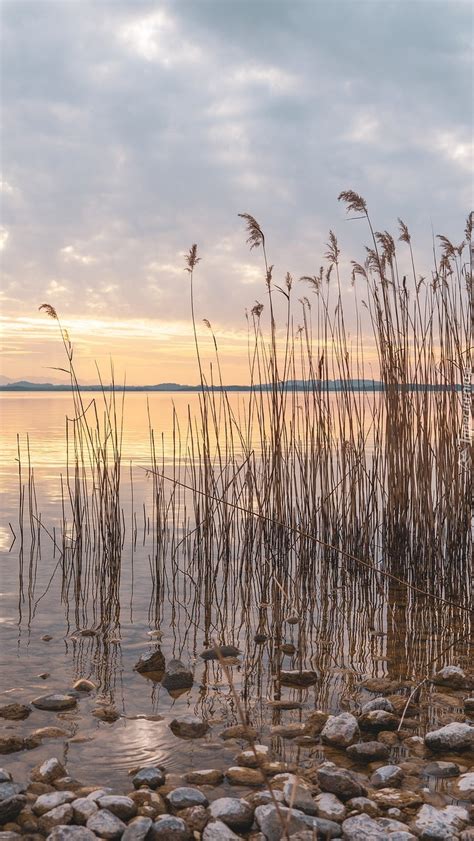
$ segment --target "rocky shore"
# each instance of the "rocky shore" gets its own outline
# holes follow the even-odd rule
[[[350,841],[417,841],[474,841],[474,738],[472,678],[452,664],[438,671],[431,679],[437,690],[454,698],[463,713],[422,735],[412,735],[417,728],[417,693],[398,694],[388,679],[367,680],[365,688],[374,696],[359,708],[333,716],[321,709],[303,715],[301,722],[284,721],[285,710],[293,710],[298,703],[289,698],[268,701],[281,712],[281,723],[272,726],[270,735],[299,744],[321,746],[320,759],[290,764],[273,755],[269,745],[259,743],[259,734],[251,727],[240,723],[217,734],[235,749],[235,763],[224,770],[212,767],[175,774],[155,765],[131,769],[129,790],[119,795],[107,787],[107,770],[104,766],[104,787],[99,789],[69,775],[64,762],[54,756],[35,767],[27,780],[14,779],[7,769],[0,769],[0,841],[68,841],[95,841],[101,839],[132,841],[220,841],[244,838],[259,841],[339,839]],[[60,733],[33,734],[27,739],[15,736],[14,723],[29,716],[28,705],[13,703],[0,707],[0,716],[6,726],[0,736],[0,752],[6,754],[30,748],[47,738],[60,738]],[[76,683],[72,694],[42,696],[31,702],[38,709],[67,711],[77,703],[77,693],[94,691],[92,682],[85,680]],[[170,730],[180,739],[203,739],[213,723],[190,714],[169,721]],[[307,686],[312,672],[287,673],[282,685]],[[103,720],[114,723],[114,709],[101,707]],[[168,676],[172,684],[180,680],[177,666]]]

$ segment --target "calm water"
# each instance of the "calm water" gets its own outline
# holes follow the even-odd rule
[[[279,723],[281,713],[270,712],[265,699],[275,697],[275,667],[316,669],[319,683],[307,690],[285,690],[285,696],[303,701],[304,712],[284,712],[282,722],[296,721],[310,709],[321,708],[335,712],[372,697],[358,685],[363,678],[381,676],[412,682],[423,675],[426,664],[455,642],[446,660],[468,665],[469,651],[461,616],[446,614],[447,608],[419,597],[414,604],[396,585],[350,578],[335,570],[306,584],[317,594],[311,612],[296,626],[275,618],[276,605],[259,603],[258,593],[251,609],[243,609],[242,582],[227,591],[219,578],[215,586],[216,604],[208,605],[196,598],[196,582],[178,551],[173,569],[165,558],[159,589],[150,573],[155,547],[151,523],[153,480],[142,468],[150,465],[149,426],[146,394],[126,394],[122,463],[122,500],[125,528],[121,562],[120,611],[113,625],[92,637],[79,637],[76,630],[95,626],[94,592],[79,604],[64,593],[59,554],[51,540],[61,523],[61,477],[66,465],[65,416],[73,412],[71,395],[22,394],[0,396],[1,423],[0,476],[2,498],[1,541],[1,704],[10,701],[28,702],[41,693],[67,690],[78,677],[90,677],[98,686],[97,695],[80,701],[76,710],[61,717],[36,709],[25,722],[11,726],[25,735],[40,727],[59,723],[71,737],[45,741],[41,747],[1,758],[17,776],[49,755],[65,756],[70,774],[88,782],[104,782],[123,789],[129,769],[155,761],[178,774],[191,768],[226,767],[234,763],[235,746],[224,745],[217,735],[223,727],[238,722],[232,695],[219,666],[203,662],[198,655],[211,628],[225,629],[226,641],[237,644],[244,654],[232,668],[233,679],[264,742],[271,743],[277,756],[308,761],[320,747],[299,747],[268,735],[271,723]],[[20,436],[23,470],[27,460],[27,432],[35,481],[37,506],[42,518],[41,553],[24,551],[22,588],[19,579],[19,552],[17,432]],[[132,669],[139,656],[154,647],[147,632],[158,629],[162,632],[161,648],[167,660],[178,657],[195,673],[193,690],[175,699],[162,687]],[[150,417],[166,471],[173,463],[173,407],[184,431],[190,405],[192,415],[198,410],[198,394],[148,394]],[[190,711],[206,716],[212,725],[207,738],[185,743],[173,736],[167,724],[174,716]],[[98,721],[90,714],[98,699],[114,704],[122,717],[112,725]],[[424,707],[420,726],[443,720],[446,710],[428,702]],[[286,642],[295,644],[295,656],[276,654],[274,634],[278,626]],[[245,395],[230,396],[236,417],[245,418]],[[175,530],[178,536],[185,537],[184,496]],[[257,645],[254,634],[264,626],[269,640]],[[49,643],[42,640],[44,634],[53,636]]]

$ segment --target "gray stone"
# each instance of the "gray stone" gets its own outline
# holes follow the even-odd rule
[[[367,794],[367,790],[363,784],[362,785],[353,773],[345,769],[340,768],[328,763],[318,768],[318,780],[321,790],[335,794],[344,802],[352,798],[359,797],[365,797]]]
[[[333,794],[328,792],[324,792],[315,797],[315,802],[317,809],[317,816],[323,818],[338,822],[342,821],[345,817],[347,810],[343,803]]]
[[[71,804],[67,803],[55,807],[42,815],[39,819],[39,827],[44,832],[50,832],[55,826],[62,825],[66,825],[72,822],[73,818],[73,812]]]
[[[399,723],[399,719],[395,714],[380,709],[376,709],[363,714],[358,719],[358,723],[361,730],[365,730],[373,732],[397,730]]]
[[[401,782],[404,776],[401,768],[396,765],[387,765],[379,768],[371,775],[370,780],[371,785],[376,788],[382,788],[387,786],[392,787],[398,786]]]
[[[147,672],[161,673],[165,671],[165,659],[160,649],[158,649],[149,652],[141,656],[136,664],[135,663],[134,669],[140,673],[149,673]]]
[[[223,781],[224,775],[222,771],[218,769],[203,769],[189,772],[184,775],[185,782],[191,785],[202,785],[219,786]]]
[[[43,762],[41,765],[37,766],[32,770],[31,775],[32,781],[51,784],[55,780],[65,776],[67,772],[65,768],[59,760],[55,757],[51,757]]]
[[[33,806],[33,810],[35,814],[40,816],[55,808],[71,802],[76,798],[75,794],[70,791],[58,791],[41,795],[37,799]]]
[[[383,710],[390,713],[396,713],[393,705],[387,698],[383,697],[378,697],[371,700],[364,704],[361,709],[361,715],[375,710]]]
[[[437,672],[431,679],[434,684],[444,686],[450,687],[454,689],[461,689],[467,687],[469,688],[469,682],[465,673],[459,666],[453,665],[447,665]]]
[[[223,645],[221,646],[215,647],[208,649],[203,650],[199,655],[202,659],[207,660],[217,660],[220,656],[224,658],[229,657],[236,657],[240,655],[241,651],[233,645]]]
[[[405,823],[393,818],[386,817],[378,819],[378,824],[388,832],[399,832],[397,831],[408,832],[410,827]]]
[[[113,841],[121,837],[126,829],[126,825],[115,815],[106,809],[102,809],[90,817],[87,822],[87,828],[91,830],[97,835],[109,841]]]
[[[425,736],[425,743],[428,748],[433,751],[460,751],[474,748],[474,727],[466,723],[453,722],[437,730],[429,732]]]
[[[153,823],[151,818],[140,816],[141,817],[134,818],[128,825],[122,837],[122,841],[144,841],[145,838],[150,830]]]
[[[97,802],[99,808],[107,810],[117,817],[126,822],[136,815],[137,807],[133,800],[130,797],[111,794],[100,797]]]
[[[350,746],[346,749],[346,753],[352,758],[360,762],[368,762],[379,759],[382,760],[389,759],[390,751],[388,746],[378,741],[370,741],[366,742],[360,742]]]
[[[164,815],[157,819],[153,824],[150,830],[150,837],[152,841],[187,841],[191,836],[190,832],[186,824],[181,818],[168,815]]]
[[[268,841],[279,841],[283,836],[282,817],[290,835],[307,830],[315,830],[317,837],[336,838],[340,836],[340,828],[338,824],[330,821],[307,815],[298,810],[280,806],[278,812],[273,803],[256,807],[255,818],[258,826]]]
[[[209,723],[202,718],[189,714],[173,719],[169,726],[175,736],[190,739],[195,738],[199,738],[205,735],[209,729]]]
[[[137,789],[144,785],[152,789],[156,789],[157,788],[165,783],[165,774],[161,769],[155,766],[141,768],[132,778],[132,782],[135,788]]]
[[[90,830],[82,826],[68,826],[61,825],[55,827],[48,836],[48,841],[96,841],[96,835]]]
[[[6,770],[7,769],[1,768],[0,769],[0,783],[2,783],[10,781],[13,779],[11,773]]]
[[[467,801],[474,804],[474,772],[469,772],[461,775],[457,780],[451,792],[457,799]]]
[[[10,822],[13,822],[19,814],[27,802],[25,795],[14,795],[14,796],[1,801],[0,802],[0,826]]]
[[[109,788],[102,788],[100,789],[96,789],[91,792],[87,795],[87,799],[97,802],[100,798],[109,794],[113,791]]]
[[[78,798],[71,803],[73,810],[75,824],[86,825],[88,819],[98,811],[97,803],[93,800],[86,797],[82,798]]]
[[[462,831],[469,822],[469,815],[466,809],[458,806],[447,806],[441,809],[436,808],[428,804],[424,804],[419,810],[412,824],[413,831],[424,841],[450,841]]]
[[[417,837],[408,831],[399,830],[391,833],[388,835],[389,841],[417,841]]]
[[[193,684],[193,673],[187,670],[182,662],[178,660],[171,660],[168,664],[163,678],[161,684],[169,691],[173,691],[187,689],[191,688]]]
[[[317,814],[317,807],[310,790],[307,786],[298,781],[298,778],[289,779],[284,785],[283,790],[284,801],[287,806],[298,810],[313,816]]]
[[[316,672],[309,670],[280,670],[280,681],[283,686],[300,687],[304,688],[315,684],[318,678]]]
[[[346,802],[346,807],[350,810],[364,813],[369,815],[372,817],[378,817],[380,814],[380,808],[374,801],[366,797],[354,797]]]
[[[22,783],[8,782],[0,783],[0,801],[5,800],[16,795],[25,793],[27,788],[26,784]]]
[[[241,836],[236,835],[230,827],[221,821],[217,820],[216,822],[208,823],[203,832],[202,837],[202,841],[237,841]]]
[[[79,692],[85,692],[89,693],[96,689],[96,685],[90,680],[85,678],[79,678],[74,684],[73,689]]]
[[[43,695],[36,698],[31,702],[35,707],[41,710],[52,711],[62,711],[74,708],[76,706],[77,702],[76,698],[67,694],[54,693],[56,694]]]
[[[198,789],[190,787],[178,787],[167,794],[166,799],[169,804],[174,810],[178,810],[199,805],[204,806],[208,806],[208,798]]]
[[[331,716],[326,723],[321,732],[321,737],[324,743],[334,746],[345,748],[355,742],[359,737],[359,729],[357,720],[351,713],[343,713],[337,716]]]
[[[240,831],[245,831],[251,827],[253,820],[254,810],[246,800],[242,799],[227,797],[221,797],[212,802],[209,808],[209,812],[213,819],[224,823],[233,830]]]
[[[437,778],[450,778],[459,776],[460,772],[459,766],[455,762],[435,761],[434,762],[428,763],[422,770],[423,775],[430,776]]]
[[[378,823],[378,822],[366,814],[361,814],[348,818],[342,823],[343,837],[349,841],[387,841],[388,834]]]

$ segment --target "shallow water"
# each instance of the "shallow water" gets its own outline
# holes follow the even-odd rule
[[[249,609],[244,578],[227,585],[218,577],[212,604],[203,602],[187,556],[178,554],[174,570],[165,562],[159,589],[150,572],[156,550],[150,520],[153,486],[143,467],[150,465],[146,395],[126,394],[123,452],[122,503],[126,528],[121,557],[120,598],[113,621],[93,636],[79,637],[76,630],[98,626],[98,610],[94,592],[74,600],[72,581],[64,588],[59,555],[51,539],[61,522],[60,474],[66,470],[65,415],[72,412],[71,395],[20,394],[0,396],[2,434],[0,472],[2,499],[1,546],[1,670],[0,701],[28,702],[38,695],[69,689],[77,677],[90,677],[97,685],[97,694],[81,698],[75,711],[62,715],[35,710],[25,722],[4,722],[2,729],[25,734],[55,723],[69,732],[68,738],[46,741],[40,747],[1,758],[18,779],[48,755],[64,756],[71,776],[124,789],[129,769],[155,762],[178,773],[195,768],[226,767],[233,764],[237,746],[220,740],[220,730],[239,721],[235,700],[219,664],[203,662],[198,653],[216,637],[237,645],[243,654],[231,668],[233,684],[262,740],[271,744],[277,757],[304,763],[325,750],[319,746],[298,746],[270,735],[270,724],[302,720],[310,709],[347,710],[374,696],[358,685],[366,677],[387,677],[406,684],[401,693],[409,694],[410,684],[424,677],[429,663],[455,662],[468,667],[470,654],[466,614],[415,594],[408,595],[399,585],[351,575],[334,566],[307,583],[311,595],[296,606],[286,601],[261,603],[258,591]],[[30,552],[26,537],[22,557],[23,582],[19,580],[19,557],[17,432],[21,432],[23,471],[26,463],[26,436],[28,432],[38,508],[41,513],[41,551]],[[174,699],[163,687],[133,670],[138,657],[154,646],[147,632],[159,628],[162,632],[161,649],[166,659],[178,658],[195,673],[192,691]],[[173,463],[172,403],[184,429],[189,403],[194,413],[199,405],[197,394],[148,394],[151,420],[162,446],[165,470]],[[173,717],[191,711],[210,719],[211,731],[203,740],[184,741],[175,737],[167,726]],[[319,677],[315,686],[304,690],[280,688],[278,667],[315,669]],[[414,734],[443,721],[447,707],[430,701],[432,690],[425,687],[426,701]],[[99,699],[115,705],[122,718],[112,724],[100,722],[90,714]],[[279,695],[302,701],[303,711],[274,712],[265,701]],[[297,654],[288,657],[276,649],[279,638],[295,644]],[[245,396],[232,394],[236,415],[245,416]],[[138,528],[134,539],[129,461],[133,461],[133,502]],[[184,536],[182,512],[187,498],[182,496],[175,534]],[[257,645],[253,635],[263,628],[268,640]],[[294,626],[284,620],[296,611],[300,622]],[[459,710],[447,708],[451,719]],[[159,722],[144,717],[163,716]]]

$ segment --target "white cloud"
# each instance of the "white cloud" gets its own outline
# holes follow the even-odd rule
[[[140,57],[149,62],[156,62],[170,68],[177,64],[194,64],[201,61],[203,56],[201,49],[195,44],[186,39],[173,18],[163,8],[155,12],[136,19],[120,27],[119,32],[119,40]]]
[[[0,251],[2,251],[6,248],[10,235],[9,231],[7,231],[5,227],[0,227]]]
[[[82,254],[76,250],[74,246],[70,245],[61,248],[60,252],[65,262],[72,262],[79,263],[83,265],[90,265],[96,262],[96,258],[90,255]]]

